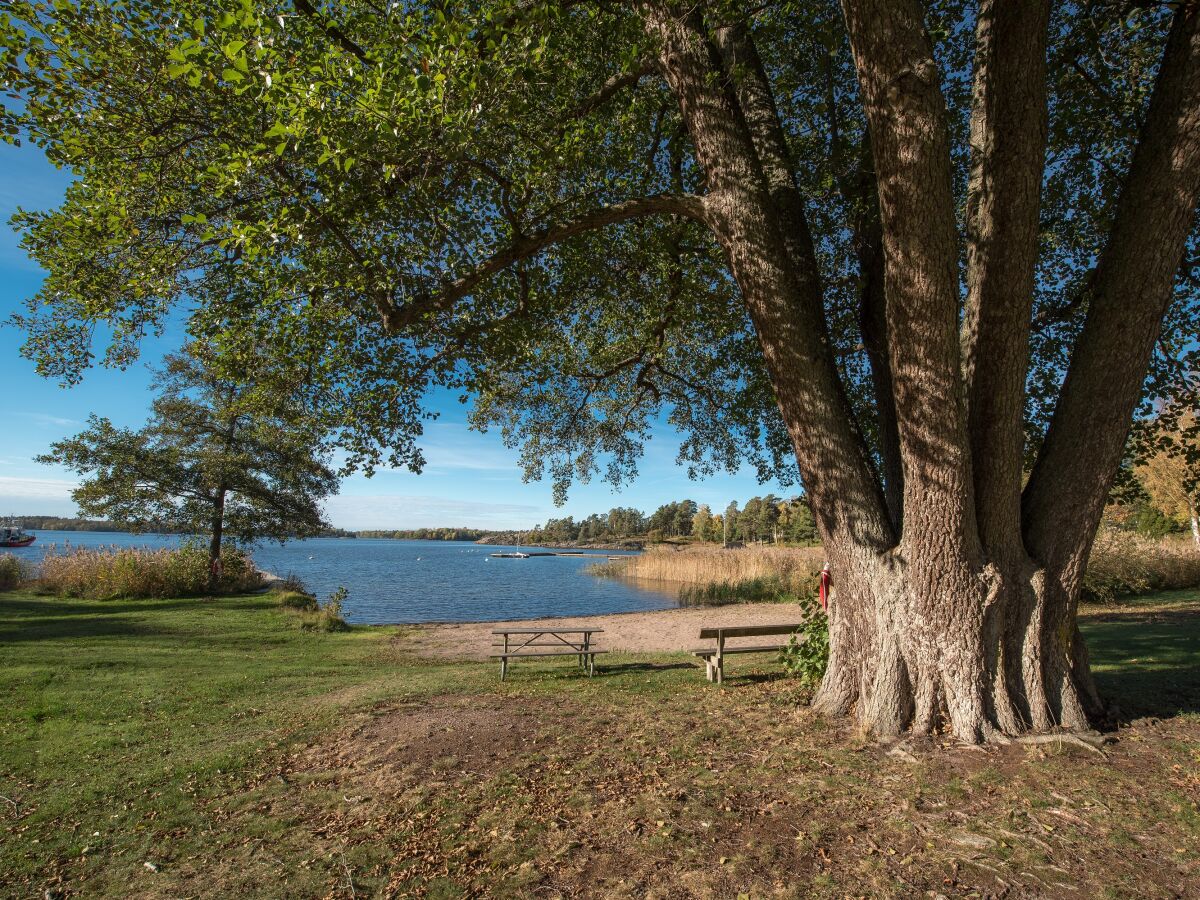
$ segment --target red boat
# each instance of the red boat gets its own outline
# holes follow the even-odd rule
[[[35,541],[36,536],[25,532],[21,527],[5,526],[0,528],[0,548],[20,548],[27,547]]]

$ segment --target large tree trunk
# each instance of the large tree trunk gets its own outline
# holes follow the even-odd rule
[[[941,728],[970,743],[1056,727],[1087,729],[1101,710],[1088,678],[1078,679],[1072,625],[1066,621],[1067,598],[1048,586],[1063,583],[1063,573],[1048,579],[1045,571],[1027,562],[1019,579],[1003,574],[993,562],[942,573],[928,569],[914,578],[913,566],[900,549],[867,561],[858,553],[844,554],[829,548],[837,578],[830,610],[830,663],[815,705],[829,714],[842,715],[856,712],[860,724],[879,737],[893,737],[907,730],[923,735]],[[936,533],[907,534],[908,543],[944,544]],[[937,584],[935,593],[919,586]]]

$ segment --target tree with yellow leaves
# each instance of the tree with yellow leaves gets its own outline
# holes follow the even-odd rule
[[[1176,426],[1159,442],[1155,450],[1136,469],[1138,477],[1155,506],[1165,515],[1190,525],[1193,540],[1200,548],[1200,439],[1196,413],[1188,410],[1179,416]]]

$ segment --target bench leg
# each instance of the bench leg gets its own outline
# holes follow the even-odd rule
[[[501,657],[501,680],[502,682],[506,680],[507,669],[508,661],[508,657]]]
[[[594,654],[588,654],[587,658],[588,662],[587,667],[588,677],[590,678],[594,676]]]
[[[723,684],[723,656],[717,655],[715,664],[716,684]]]

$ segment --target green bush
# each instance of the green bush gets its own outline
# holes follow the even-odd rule
[[[828,664],[829,648],[828,617],[813,601],[807,601],[806,619],[802,628],[792,635],[787,645],[780,653],[780,661],[789,676],[799,679],[804,687],[814,692],[824,676]]]
[[[191,541],[175,549],[101,548],[49,549],[38,569],[38,587],[45,592],[56,596],[101,600],[132,598],[161,598],[209,595],[209,562],[207,548]],[[223,573],[216,592],[221,594],[244,593],[261,587],[262,578],[249,556],[237,548],[224,548],[221,557]]]
[[[338,632],[349,631],[350,627],[342,616],[342,604],[348,595],[348,591],[344,587],[340,587],[313,613],[306,615],[300,626],[305,630],[328,632]]]
[[[22,585],[28,578],[27,565],[13,554],[2,554],[0,558],[0,591],[12,590]]]

